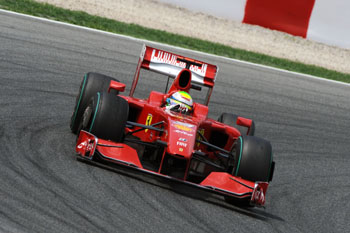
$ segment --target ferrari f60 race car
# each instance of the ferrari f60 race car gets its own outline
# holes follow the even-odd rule
[[[138,63],[131,88],[128,96],[120,95],[125,89],[126,85],[111,77],[97,73],[87,73],[83,78],[77,98],[70,125],[72,132],[78,134],[76,146],[76,151],[80,160],[106,164],[124,166],[161,177],[179,181],[197,188],[224,196],[226,201],[232,203],[242,202],[252,206],[263,206],[265,202],[265,196],[268,185],[273,176],[274,164],[271,145],[268,141],[254,136],[255,126],[252,120],[229,113],[222,113],[218,120],[208,119],[208,104],[215,83],[218,67],[214,65],[144,45]],[[134,98],[135,89],[139,81],[141,68],[161,74],[167,82],[165,92],[151,91],[148,98]],[[191,112],[184,113],[166,107],[166,101],[174,92],[183,91],[188,93],[194,89],[201,92],[202,88],[208,89],[203,103],[194,102]],[[169,79],[172,83],[168,89]]]

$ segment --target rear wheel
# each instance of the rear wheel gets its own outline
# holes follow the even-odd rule
[[[95,135],[96,137],[107,140],[112,140],[116,142],[120,142],[123,140],[125,127],[128,116],[129,108],[127,101],[121,97],[116,95],[105,92],[98,92],[90,101],[83,114],[82,119],[80,125],[80,129],[83,129]]]
[[[111,80],[118,81],[117,79],[98,73],[94,73],[90,72],[85,75],[81,83],[80,87],[79,92],[76,98],[76,103],[71,117],[70,128],[73,133],[77,133],[80,121],[83,114],[91,98],[98,92],[108,91],[109,86]],[[119,91],[113,90],[110,91],[115,95],[117,95]]]
[[[233,127],[237,129],[238,129],[242,136],[243,135],[247,135],[247,128],[236,124],[238,116],[239,115],[228,113],[222,113],[218,119],[218,121],[225,124]],[[255,132],[255,127],[254,120],[248,134],[249,136],[253,136]]]

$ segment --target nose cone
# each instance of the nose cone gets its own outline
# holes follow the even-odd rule
[[[196,125],[189,123],[175,120],[170,122],[169,123],[169,140],[168,151],[166,151],[170,154],[175,154],[180,155],[187,159],[191,158],[195,142],[197,127]]]

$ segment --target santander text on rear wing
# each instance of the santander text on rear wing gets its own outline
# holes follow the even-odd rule
[[[182,69],[187,68],[192,72],[192,83],[208,87],[213,88],[218,70],[218,66],[214,65],[200,61],[186,57],[162,50],[154,48],[144,45],[141,53],[130,92],[130,96],[132,96],[136,87],[139,77],[141,67],[142,68],[166,75],[175,78]]]

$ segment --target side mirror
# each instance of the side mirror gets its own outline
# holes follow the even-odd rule
[[[237,119],[236,124],[241,126],[246,127],[248,128],[247,135],[252,135],[250,136],[254,135],[255,129],[255,124],[253,120],[247,118],[241,117],[237,117]]]
[[[108,90],[108,94],[112,88],[113,89],[121,92],[123,92],[125,89],[126,85],[122,83],[115,81],[111,80],[110,85]]]

